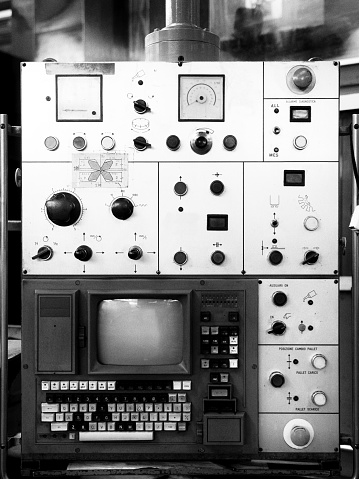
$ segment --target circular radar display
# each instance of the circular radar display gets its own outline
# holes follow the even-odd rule
[[[179,121],[197,121],[201,120],[214,121],[224,121],[224,75],[203,76],[181,75],[179,82]]]

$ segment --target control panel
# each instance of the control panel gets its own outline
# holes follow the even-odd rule
[[[262,459],[335,463],[339,455],[338,184],[338,147],[339,63],[331,61],[314,62],[122,63],[22,63],[23,336],[23,392],[29,399],[23,414],[23,455],[26,461],[43,461],[48,453],[60,460],[136,460],[152,458],[208,460]]]

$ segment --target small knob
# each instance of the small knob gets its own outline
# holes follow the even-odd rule
[[[305,446],[309,444],[311,439],[310,433],[305,427],[301,426],[296,426],[291,430],[290,434],[290,438],[292,442],[295,446],[301,447]]]
[[[277,228],[279,225],[279,221],[277,219],[273,219],[272,221],[271,219],[271,225],[273,228]]]
[[[225,260],[225,254],[221,251],[216,251],[212,253],[211,258],[212,263],[216,265],[221,265]]]
[[[285,383],[285,379],[282,373],[280,372],[273,372],[270,376],[269,380],[273,387],[277,388],[281,387]]]
[[[129,249],[128,253],[128,257],[133,260],[138,260],[142,257],[143,253],[142,249],[138,246],[133,246]]]
[[[135,107],[134,108],[137,113],[142,114],[146,113],[146,112],[151,110],[148,106],[145,100],[139,99],[133,102]]]
[[[78,247],[74,253],[75,258],[81,261],[83,261],[85,262],[91,259],[92,255],[92,249],[86,245],[82,245]]]
[[[286,329],[286,324],[281,321],[275,321],[272,325],[272,329],[268,331],[268,334],[280,335],[284,334],[284,333]]]
[[[188,258],[187,254],[183,251],[179,251],[175,253],[174,258],[174,262],[179,265],[181,266],[185,264],[187,262]]]
[[[126,220],[132,216],[134,208],[132,201],[127,198],[123,197],[122,197],[115,199],[112,203],[111,208],[112,214],[118,219],[122,220]]]
[[[325,405],[327,401],[327,398],[325,393],[321,391],[315,391],[312,395],[311,397],[312,401],[315,405],[320,407]]]
[[[138,137],[137,137],[133,140],[135,148],[140,151],[143,151],[151,147],[151,143],[150,145],[145,138],[141,136],[140,136]]]
[[[327,364],[327,360],[325,356],[321,354],[317,354],[312,357],[311,362],[314,368],[318,370],[321,370],[325,368]]]
[[[319,257],[319,253],[311,250],[310,250],[306,252],[304,256],[304,260],[302,263],[303,265],[307,264],[310,265],[314,264],[318,261]]]
[[[175,135],[171,135],[167,138],[166,143],[167,146],[170,150],[175,151],[180,148],[180,139]]]
[[[184,196],[186,193],[187,195],[188,189],[187,184],[181,181],[180,181],[175,184],[174,189],[175,194],[179,196]]]
[[[32,257],[33,260],[38,259],[42,259],[40,260],[46,261],[51,259],[53,255],[53,251],[51,247],[47,246],[43,246],[39,248],[37,254]]]
[[[294,73],[292,77],[293,82],[296,86],[298,88],[301,90],[306,90],[311,84],[313,80],[313,76],[309,69],[305,68],[306,67],[302,67],[297,69]]]
[[[48,217],[50,221],[59,226],[68,226],[72,225],[78,221],[81,215],[81,205],[78,199],[72,194],[68,192],[59,192],[52,195],[50,199],[46,201],[45,206]]]
[[[191,140],[190,145],[194,152],[201,155],[206,154],[211,149],[212,145],[212,140],[210,135],[208,131],[197,131],[196,135]]]
[[[280,291],[275,291],[277,292],[273,293],[272,298],[273,303],[277,306],[284,306],[287,302],[287,296],[284,292]]]
[[[219,180],[216,180],[212,182],[210,186],[210,190],[214,195],[218,196],[222,194],[224,190],[224,186],[223,182]]]
[[[304,219],[304,227],[309,231],[315,231],[319,226],[319,219],[313,216],[309,216]]]
[[[278,250],[276,248],[269,253],[268,258],[269,262],[273,265],[278,265],[282,262],[283,258],[283,254]]]
[[[237,144],[237,140],[235,136],[231,135],[227,135],[223,140],[223,144],[225,149],[229,151],[232,151],[236,148]]]

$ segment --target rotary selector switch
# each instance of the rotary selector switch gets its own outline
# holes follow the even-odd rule
[[[269,380],[272,386],[276,388],[278,388],[282,387],[285,382],[285,380],[284,376],[281,372],[275,371],[277,372],[274,372],[270,375]]]
[[[309,264],[307,265],[312,265],[316,263],[318,261],[319,257],[319,253],[315,251],[310,250],[306,252],[304,256],[304,261],[301,263],[304,265]]]
[[[38,249],[37,254],[32,257],[33,260],[38,259],[45,261],[47,261],[51,259],[53,255],[53,250],[51,247],[47,246],[43,246]]]
[[[145,100],[141,99],[140,99],[133,101],[135,111],[140,114],[143,114],[151,110],[148,106]]]
[[[85,245],[81,245],[75,250],[74,254],[75,258],[81,261],[85,262],[90,260],[92,256],[92,250],[89,246]]]
[[[139,151],[143,151],[151,147],[151,144],[147,142],[147,141],[144,137],[140,136],[139,136],[134,139],[133,138],[134,147]]]
[[[76,196],[71,193],[67,192],[59,192],[54,194],[46,201],[45,206],[47,216],[50,221],[55,224],[63,227],[72,225],[78,222],[81,216],[82,210],[81,204],[79,200]]]
[[[138,260],[142,257],[143,253],[142,249],[138,246],[133,246],[129,249],[128,253],[128,257],[133,260]]]
[[[271,329],[268,332],[268,334],[272,334],[276,336],[281,335],[283,335],[286,329],[286,325],[284,322],[280,321],[275,321],[272,325]]]
[[[134,205],[131,200],[125,197],[119,197],[112,202],[111,207],[111,211],[114,216],[118,219],[122,220],[126,220],[132,216],[134,209]]]
[[[212,138],[208,130],[197,130],[195,135],[191,140],[190,144],[193,151],[198,154],[202,155],[208,153],[212,147]]]

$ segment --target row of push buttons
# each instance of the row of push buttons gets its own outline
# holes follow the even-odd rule
[[[46,391],[75,391],[79,390],[84,391],[104,391],[127,390],[182,390],[186,391],[191,390],[191,381],[188,380],[182,381],[151,382],[147,382],[142,384],[135,384],[134,382],[130,382],[123,383],[115,381],[72,381],[65,380],[61,381],[41,381],[41,390]]]
[[[49,136],[45,138],[44,143],[45,147],[50,151],[56,150],[59,146],[59,141],[57,137],[53,136]],[[113,149],[115,145],[115,139],[111,136],[107,135],[102,137],[101,141],[101,145],[103,149],[108,151]],[[85,137],[79,135],[73,138],[73,145],[76,150],[81,151],[85,149],[87,145],[87,141]]]

